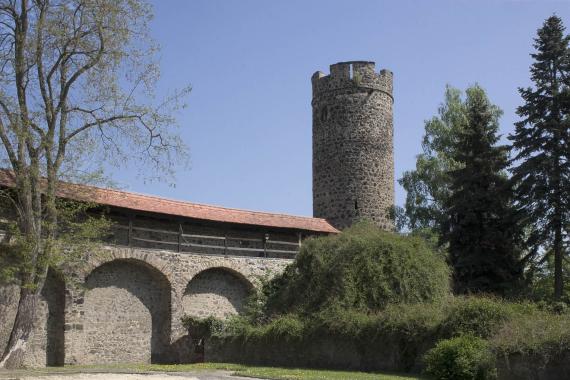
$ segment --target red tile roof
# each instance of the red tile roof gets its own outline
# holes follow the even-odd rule
[[[60,182],[57,193],[58,197],[74,200],[91,202],[114,207],[118,207],[138,211],[142,211],[211,221],[269,227],[284,228],[327,233],[335,233],[339,232],[324,219],[244,210],[199,204],[162,198],[158,197],[111,189],[70,183],[66,182]],[[12,172],[0,169],[0,186],[14,187],[14,177]]]

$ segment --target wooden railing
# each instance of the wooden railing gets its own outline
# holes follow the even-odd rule
[[[114,227],[128,230],[127,241],[128,246],[138,246],[137,242],[155,245],[169,246],[169,249],[179,252],[192,252],[188,248],[193,248],[208,249],[212,251],[216,254],[225,255],[251,256],[257,252],[257,257],[271,257],[294,258],[299,251],[302,237],[299,232],[297,242],[278,240],[271,239],[270,234],[264,234],[262,238],[243,237],[228,235],[220,236],[185,233],[181,224],[176,231],[134,226],[131,220],[128,226],[120,225]],[[136,231],[158,235],[163,235],[166,239],[153,239],[146,237],[137,236]],[[246,242],[255,244],[259,247],[248,247],[236,246],[236,244],[241,245]],[[205,239],[209,243],[202,243]]]
[[[297,254],[301,246],[302,234],[298,233],[298,241],[296,242],[272,239],[270,234],[265,234],[259,238],[233,236],[228,234],[222,236],[208,235],[185,233],[181,224],[176,231],[134,226],[131,220],[128,225],[115,224],[113,228],[127,231],[127,241],[115,242],[120,245],[137,246],[145,244],[150,245],[159,245],[178,252],[199,253],[191,248],[206,249],[215,254],[224,255],[265,257],[294,258]],[[154,239],[146,237],[137,236],[137,232],[141,232],[165,237],[165,239]],[[0,238],[4,233],[2,223],[0,223]],[[257,247],[243,247],[244,243],[250,243],[250,245],[257,245]],[[201,242],[206,240],[208,243]],[[0,218],[0,222],[4,221]]]

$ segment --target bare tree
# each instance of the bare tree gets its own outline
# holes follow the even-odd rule
[[[91,170],[106,158],[122,162],[128,157],[153,167],[160,173],[169,172],[175,155],[184,154],[184,146],[172,128],[175,124],[172,114],[180,106],[189,88],[175,92],[171,97],[158,101],[153,98],[154,85],[158,76],[158,69],[154,60],[156,47],[148,33],[148,24],[152,15],[150,6],[142,0],[0,0],[0,142],[0,158],[12,171],[15,183],[12,199],[17,215],[17,241],[22,264],[16,274],[20,297],[16,316],[9,340],[0,360],[0,367],[15,367],[21,365],[27,342],[33,327],[38,297],[45,280],[51,256],[55,254],[58,231],[58,207],[56,193],[61,177],[77,170]]]

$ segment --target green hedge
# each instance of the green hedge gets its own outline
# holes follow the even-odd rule
[[[546,365],[550,359],[570,350],[570,314],[557,314],[531,303],[511,303],[492,298],[474,297],[449,297],[441,302],[387,305],[382,311],[370,313],[340,308],[337,304],[310,315],[286,314],[274,317],[266,323],[256,324],[243,317],[234,317],[224,322],[222,328],[213,333],[220,340],[237,341],[253,347],[279,347],[284,342],[295,345],[301,349],[324,337],[341,342],[350,342],[365,355],[368,350],[387,345],[396,357],[398,370],[409,370],[418,366],[424,353],[439,342],[451,339],[446,349],[458,348],[452,344],[467,344],[466,336],[484,340],[490,349],[499,359],[510,354],[532,355]]]

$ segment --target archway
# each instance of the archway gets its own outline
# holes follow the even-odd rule
[[[170,342],[171,324],[171,286],[167,278],[157,269],[142,261],[130,259],[117,259],[104,264],[92,271],[87,278],[84,309],[85,363],[117,363],[164,362]]]
[[[185,290],[182,302],[185,314],[197,317],[201,317],[214,316],[220,318],[224,318],[234,314],[238,314],[242,312],[246,301],[253,287],[251,283],[242,275],[230,269],[221,267],[215,267],[203,271],[194,276],[187,286]]]

